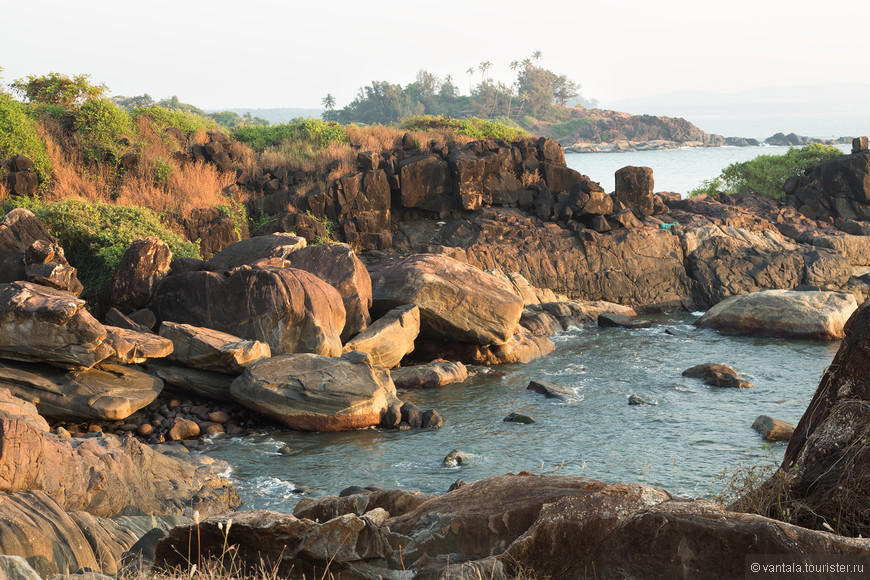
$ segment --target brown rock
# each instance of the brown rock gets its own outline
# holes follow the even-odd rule
[[[221,424],[228,422],[230,420],[230,416],[226,412],[222,411],[216,411],[208,414],[208,420],[211,422]]]
[[[109,358],[104,362],[122,364],[140,364],[149,359],[168,357],[173,351],[173,341],[158,336],[150,332],[142,332],[111,326],[104,326],[107,333],[106,343],[115,350],[115,355]]]
[[[752,428],[759,432],[766,441],[789,441],[795,429],[795,426],[787,422],[764,415],[760,415],[752,424]]]
[[[0,386],[0,420],[19,420],[29,424],[37,430],[46,433],[50,430],[49,426],[45,419],[38,412],[36,406],[32,403],[21,398],[15,396],[6,388]]]
[[[311,352],[326,355],[340,355],[342,350],[340,336],[344,323],[344,308],[340,294],[333,288],[310,273],[290,268],[258,268],[242,267],[231,272],[226,276],[213,272],[190,272],[166,278],[150,307],[159,319],[213,329],[247,339],[258,340],[269,345],[272,353]]]
[[[726,365],[717,363],[704,363],[683,371],[682,376],[690,378],[698,378],[704,380],[705,384],[716,387],[733,388],[752,388],[752,383],[740,377],[734,369]]]
[[[403,207],[410,208],[418,208],[441,213],[448,211],[456,205],[453,197],[452,181],[448,164],[436,155],[430,155],[410,158],[400,162],[398,170],[401,184],[400,202]]]
[[[197,423],[191,420],[178,417],[176,417],[168,434],[171,440],[176,441],[197,437],[200,435],[200,428]]]
[[[386,370],[372,367],[364,363],[354,363],[342,358],[332,358],[311,354],[294,354],[274,357],[252,366],[233,382],[231,392],[234,399],[245,406],[283,423],[293,429],[308,431],[336,431],[377,426],[389,403],[395,399],[395,388]]]
[[[615,198],[626,206],[637,218],[642,219],[653,215],[655,206],[654,199],[654,187],[653,170],[648,167],[640,167],[628,166],[615,171]]]
[[[375,306],[382,311],[401,305],[414,304],[420,307],[421,334],[429,338],[459,341],[478,345],[503,344],[509,341],[517,327],[524,301],[512,291],[510,285],[496,277],[447,257],[425,254],[399,259],[382,261],[370,267]]]
[[[391,377],[397,389],[403,390],[417,388],[435,388],[458,382],[464,382],[469,376],[468,369],[460,362],[439,360],[422,365],[394,368],[390,370]]]
[[[414,342],[420,331],[420,308],[415,305],[406,305],[391,310],[369,327],[349,341],[344,347],[344,352],[358,351],[367,353],[371,358],[373,365],[388,368],[392,368],[398,365],[404,356],[413,351],[414,347]]]
[[[171,341],[175,348],[170,359],[187,366],[206,371],[237,375],[253,364],[271,356],[269,345],[258,341],[244,340],[236,336],[214,330],[166,321],[160,326],[160,336]]]
[[[123,313],[129,313],[146,305],[153,297],[158,286],[169,273],[172,254],[167,244],[155,236],[136,238],[125,252],[111,279],[100,291],[100,302],[103,313],[113,306]]]
[[[205,269],[213,271],[230,270],[245,265],[250,265],[262,259],[278,258],[283,259],[296,250],[306,247],[306,239],[282,232],[268,235],[251,238],[236,242],[224,248],[205,263]]]
[[[230,388],[235,376],[222,373],[217,373],[199,370],[177,365],[148,363],[148,372],[162,380],[167,384],[196,396],[214,400],[231,401]]]

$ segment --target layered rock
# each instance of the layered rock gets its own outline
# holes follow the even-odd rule
[[[275,258],[284,259],[291,253],[306,246],[305,239],[290,234],[280,233],[245,239],[231,244],[220,251],[205,263],[205,268],[212,271],[229,270],[245,265],[251,265],[260,260]]]
[[[170,359],[187,366],[199,370],[237,375],[242,373],[244,369],[271,356],[268,344],[254,340],[244,340],[236,336],[206,328],[166,321],[160,326],[160,336],[174,344]]]
[[[369,310],[372,305],[372,292],[370,276],[365,266],[348,245],[336,243],[305,247],[293,252],[285,258],[290,267],[310,272],[336,289],[342,297],[346,315],[345,327],[341,335],[342,342],[346,342],[352,337],[365,329],[371,321]]]
[[[340,334],[344,326],[344,309],[341,296],[335,289],[310,273],[290,268],[258,268],[242,267],[224,275],[214,272],[189,272],[169,277],[165,280],[151,304],[151,308],[161,321],[169,321],[213,329],[243,338],[267,343],[273,353],[311,352],[328,356],[339,356],[342,351]]]
[[[253,365],[234,381],[231,387],[231,395],[238,402],[294,429],[306,431],[336,431],[377,426],[391,401],[395,400],[395,388],[386,370],[363,362],[353,362],[344,358],[333,358],[310,354],[295,354],[274,357]]]
[[[105,342],[114,349],[115,353],[104,361],[109,363],[128,364],[140,364],[149,359],[168,357],[172,352],[174,347],[172,341],[158,336],[150,332],[144,332],[106,325],[107,338]]]
[[[445,256],[417,255],[400,259],[386,260],[370,266],[375,307],[382,311],[402,305],[416,304],[420,310],[421,334],[431,339],[450,340],[480,345],[498,345],[508,342],[516,329],[524,303],[502,280]]]
[[[0,357],[14,360],[44,362],[64,368],[88,368],[113,354],[113,349],[104,342],[107,336],[106,330],[84,309],[85,301],[78,299],[71,293],[26,282],[0,283]]]
[[[367,353],[370,357],[373,365],[388,368],[392,368],[398,365],[405,356],[414,350],[414,343],[420,332],[420,308],[415,305],[405,305],[389,311],[368,328],[346,343],[344,347],[344,353],[355,351]]]
[[[709,310],[697,321],[696,325],[733,333],[780,337],[791,337],[827,340],[843,338],[845,323],[856,309],[857,304],[853,296],[837,292],[799,292],[783,290],[768,290],[734,297],[724,300]]]
[[[163,389],[162,381],[141,371],[138,367],[107,364],[84,371],[67,371],[35,364],[0,362],[0,387],[8,388],[15,396],[34,402],[41,415],[51,419],[91,419],[112,421],[125,419],[154,400]]]
[[[391,369],[390,374],[396,388],[402,390],[418,388],[435,388],[458,382],[463,382],[469,377],[469,371],[461,362],[437,360],[426,364],[409,366]]]
[[[811,219],[834,218],[865,221],[870,220],[870,151],[860,151],[834,160],[821,163],[807,169],[797,183],[793,184],[792,192],[787,197],[786,202]]]

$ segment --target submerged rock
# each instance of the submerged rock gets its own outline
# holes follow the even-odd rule
[[[533,380],[529,382],[526,388],[527,389],[543,395],[547,398],[552,398],[564,401],[570,398],[571,394],[568,390],[546,382]]]
[[[446,467],[455,467],[469,463],[469,456],[464,452],[458,449],[455,449],[448,453],[442,461],[442,465]]]
[[[752,424],[752,428],[761,434],[764,439],[768,441],[789,441],[795,429],[795,426],[787,422],[764,415],[760,415]]]
[[[633,406],[653,406],[658,404],[656,401],[642,397],[636,394],[631,394],[628,399],[628,405]]]
[[[647,320],[637,320],[635,317],[611,313],[603,313],[598,315],[597,321],[598,327],[614,327],[630,329],[635,329],[650,328],[652,324]]]
[[[458,382],[464,382],[469,376],[467,368],[461,362],[437,360],[427,364],[394,368],[390,370],[391,377],[397,389],[403,390],[417,388],[435,388]]]
[[[531,424],[536,422],[532,418],[527,415],[515,413],[511,412],[503,420],[504,422],[508,422],[524,424]]]
[[[705,384],[716,387],[733,388],[749,388],[753,387],[752,383],[740,377],[734,369],[726,365],[717,363],[704,363],[690,368],[683,371],[682,376],[690,378],[696,378],[704,380]]]

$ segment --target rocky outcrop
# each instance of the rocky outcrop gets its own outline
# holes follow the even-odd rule
[[[162,390],[163,382],[141,371],[138,367],[107,364],[84,371],[68,371],[40,365],[22,363],[0,362],[0,387],[8,388],[15,396],[34,402],[41,415],[51,419],[71,419],[122,420],[152,402]]]
[[[787,197],[786,202],[810,219],[837,218],[849,220],[870,220],[870,152],[862,151],[819,164],[807,169],[797,182],[791,184],[791,191]]]
[[[724,300],[709,310],[697,321],[695,325],[740,334],[752,334],[764,336],[803,338],[823,340],[831,340],[844,337],[844,325],[858,306],[854,297],[840,292],[799,292],[783,290],[769,290],[732,297]]]
[[[195,369],[185,366],[166,364],[156,364],[152,363],[147,366],[147,371],[161,380],[167,385],[171,386],[173,390],[177,390],[210,400],[225,401],[232,401],[230,390],[231,385],[236,376],[232,375]]]
[[[682,376],[690,378],[696,378],[704,380],[705,384],[715,387],[732,388],[752,388],[753,384],[738,375],[737,371],[726,365],[719,363],[704,363],[690,368],[682,372]]]
[[[502,280],[445,256],[417,255],[406,258],[382,261],[370,266],[375,310],[383,311],[403,305],[413,304],[419,306],[421,334],[431,339],[459,341],[479,345],[498,345],[508,342],[517,327],[524,302]]]
[[[213,329],[243,338],[267,343],[273,354],[311,352],[328,356],[339,356],[342,351],[340,334],[344,326],[344,309],[341,297],[335,289],[310,273],[290,268],[261,268],[241,267],[225,275],[214,272],[189,272],[166,278],[150,306],[160,321],[169,321]]]
[[[78,299],[71,293],[26,282],[0,283],[0,358],[22,361],[44,362],[63,368],[89,368],[113,354],[113,349],[105,343],[107,332],[85,309],[85,301]]]
[[[111,278],[100,291],[99,301],[103,312],[113,307],[126,314],[144,307],[153,297],[158,286],[169,273],[172,254],[168,245],[156,236],[135,239],[126,251]]]
[[[290,267],[306,271],[313,274],[336,289],[342,297],[346,315],[345,325],[341,335],[342,342],[346,342],[356,334],[366,329],[371,320],[369,312],[372,305],[372,292],[370,276],[365,266],[347,244],[332,243],[302,248],[291,253],[285,258]]]
[[[370,357],[373,365],[388,368],[392,368],[398,365],[404,356],[414,351],[414,343],[420,332],[420,308],[415,305],[407,305],[390,310],[367,329],[362,332],[345,344],[344,353],[355,351],[367,353]]]
[[[378,425],[387,407],[396,397],[395,388],[386,370],[363,362],[353,362],[344,358],[333,358],[310,354],[294,354],[274,357],[253,365],[231,384],[231,395],[238,402],[294,429],[306,431],[336,431],[369,427]]]
[[[39,175],[35,169],[33,160],[23,155],[15,155],[6,160],[6,172],[2,177],[4,185],[12,196],[27,197],[31,197],[36,194],[39,186]]]
[[[412,356],[418,360],[426,361],[441,358],[460,361],[466,364],[481,365],[492,365],[522,363],[527,363],[547,355],[555,350],[555,345],[548,337],[535,335],[520,326],[512,337],[505,344],[493,345],[480,345],[461,342],[443,341],[430,341],[418,340],[415,345],[415,350]]]
[[[289,234],[277,233],[268,235],[245,239],[231,244],[220,251],[205,263],[204,268],[212,271],[231,270],[240,266],[250,265],[261,260],[275,258],[284,259],[291,253],[306,246],[305,239]]]
[[[638,219],[643,219],[654,214],[656,208],[654,198],[654,182],[652,169],[648,167],[640,167],[628,166],[615,171],[615,199],[625,205]]]
[[[205,371],[239,375],[248,367],[271,356],[268,344],[254,340],[245,340],[229,334],[205,328],[165,321],[160,328],[160,336],[170,341],[174,346],[170,359],[186,366]]]

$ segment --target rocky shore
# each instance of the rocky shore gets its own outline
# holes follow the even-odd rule
[[[594,569],[599,577],[694,576],[743,577],[744,553],[870,555],[870,541],[817,530],[825,525],[848,536],[868,533],[864,515],[840,528],[822,505],[865,505],[866,462],[862,456],[867,394],[850,377],[859,372],[870,280],[870,159],[865,140],[856,140],[853,154],[815,167],[785,184],[784,202],[744,195],[710,200],[655,193],[651,169],[631,166],[616,172],[616,191],[607,194],[593,179],[565,166],[563,149],[553,140],[477,141],[462,147],[406,140],[400,149],[358,152],[356,172],[323,186],[278,167],[253,175],[240,172],[232,188],[250,191],[249,214],[271,216],[251,235],[206,212],[187,227],[203,242],[205,260],[175,259],[166,244],[155,237],[136,239],[90,306],[78,297],[83,287],[59,244],[30,211],[15,209],[0,221],[0,464],[0,553],[24,558],[42,577],[86,567],[115,575],[138,553],[162,566],[189,567],[191,538],[197,537],[197,554],[220,554],[229,542],[246,564],[264,561],[293,576],[333,573],[343,577],[510,577],[526,569],[536,576],[579,577]],[[601,314],[711,309],[703,323],[727,332],[846,340],[796,433],[783,464],[793,514],[817,514],[796,520],[803,528],[761,515],[739,513],[706,501],[683,501],[654,486],[521,474],[483,480],[434,497],[400,490],[361,493],[301,502],[293,515],[243,511],[221,464],[188,452],[201,436],[240,435],[271,425],[306,431],[437,429],[448,418],[401,400],[401,390],[464,381],[468,364],[526,363],[555,349],[549,336],[571,325],[597,322]],[[834,463],[839,485],[818,485],[816,475]],[[317,244],[333,228],[338,241]]]

